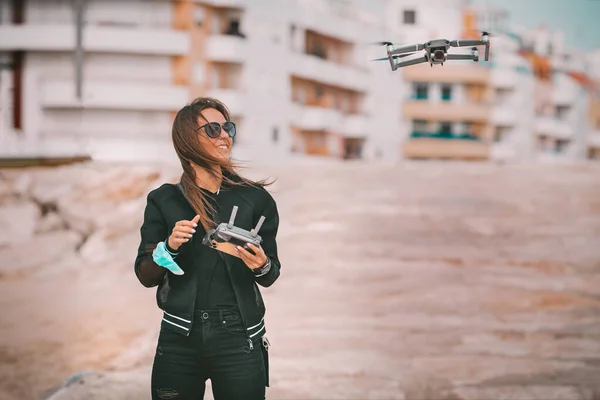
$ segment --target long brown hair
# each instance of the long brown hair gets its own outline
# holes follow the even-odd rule
[[[231,121],[229,109],[223,103],[216,99],[208,97],[199,97],[179,110],[174,120],[172,130],[172,139],[174,147],[183,168],[181,183],[185,193],[195,211],[200,217],[200,221],[206,232],[216,226],[211,217],[216,212],[196,182],[196,175],[192,163],[204,169],[216,178],[221,175],[223,183],[230,185],[248,185],[262,187],[270,185],[275,182],[265,180],[253,181],[241,176],[236,170],[244,168],[241,163],[230,160],[224,160],[214,157],[207,153],[201,144],[198,136],[200,127],[198,120],[199,116],[203,118],[202,110],[212,108],[220,112],[227,121]]]

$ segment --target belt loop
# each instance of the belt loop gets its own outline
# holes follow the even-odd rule
[[[219,319],[220,321],[224,321],[223,312],[223,311],[221,308],[219,311]]]

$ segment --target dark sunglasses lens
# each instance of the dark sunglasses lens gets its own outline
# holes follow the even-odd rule
[[[228,121],[223,124],[223,129],[227,132],[229,136],[233,138],[236,134],[236,127],[234,123]]]
[[[205,130],[208,136],[212,138],[217,138],[220,134],[221,130],[221,126],[219,124],[215,122],[211,122],[205,126]]]

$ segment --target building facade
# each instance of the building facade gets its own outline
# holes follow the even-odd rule
[[[89,154],[98,160],[178,162],[171,145],[171,124],[177,110],[197,96],[212,96],[226,102],[238,127],[233,156],[246,160],[283,163],[295,159],[319,157],[391,161],[407,158],[436,158],[482,160],[580,159],[598,157],[598,99],[591,95],[589,71],[599,67],[580,54],[563,48],[560,34],[543,31],[510,31],[506,12],[488,7],[471,7],[468,0],[387,0],[379,13],[367,13],[351,0],[291,0],[283,1],[214,0],[29,0],[0,2],[0,154],[35,155]],[[433,67],[422,63],[392,72],[387,64],[368,61],[386,54],[383,46],[372,46],[368,43],[387,39],[398,45],[423,42],[433,38],[479,38],[481,28],[493,31],[490,63],[483,61],[483,47],[479,47],[481,62],[455,61]],[[452,48],[452,52],[468,52],[469,48]]]
[[[131,0],[86,0],[82,12],[82,56],[78,64],[76,38],[77,10],[70,0],[29,0],[1,3],[0,53],[7,67],[2,71],[2,152],[7,153],[47,154],[86,153],[103,160],[175,160],[170,137],[171,123],[176,111],[196,96],[213,96],[227,103],[238,129],[233,152],[246,159],[266,158],[284,161],[295,154],[344,158],[395,157],[388,149],[389,131],[398,132],[400,121],[391,124],[385,120],[399,99],[398,91],[385,91],[389,72],[365,62],[365,48],[359,45],[367,36],[379,37],[378,21],[346,2],[269,1],[261,2],[226,0],[195,1]],[[81,69],[81,97],[77,88],[78,65]]]

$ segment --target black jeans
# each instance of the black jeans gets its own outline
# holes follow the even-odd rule
[[[188,337],[162,327],[159,337],[154,360],[151,379],[152,399],[157,400],[171,399],[175,400],[200,400],[204,398],[206,380],[210,378],[215,400],[265,400],[268,375],[268,357],[259,337],[253,338],[253,349],[250,349],[246,332],[238,313],[234,311],[196,311],[194,325]]]

